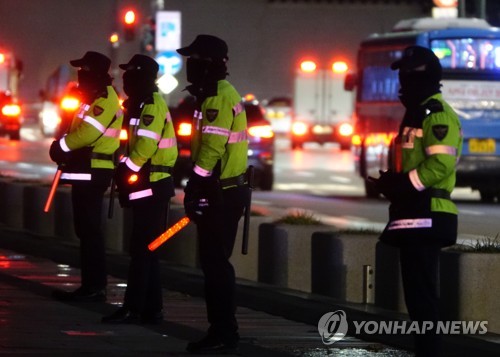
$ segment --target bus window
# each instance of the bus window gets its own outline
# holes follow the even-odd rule
[[[496,71],[500,71],[500,39],[464,38],[451,38],[449,39],[431,40],[431,48],[440,59],[441,64],[444,69],[484,70]]]

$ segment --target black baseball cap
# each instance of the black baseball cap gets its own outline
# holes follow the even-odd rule
[[[139,70],[151,75],[156,76],[159,69],[158,63],[152,58],[148,56],[140,54],[135,54],[128,63],[124,64],[120,64],[118,67],[126,71],[131,70]]]
[[[199,55],[201,57],[216,59],[228,59],[228,47],[225,41],[215,36],[204,34],[199,34],[195,39],[189,46],[178,49],[177,50],[178,53],[184,56],[191,56],[195,54]]]
[[[111,61],[108,57],[98,52],[88,51],[82,58],[70,61],[70,64],[75,67],[85,68],[93,72],[106,73],[110,70]]]
[[[406,72],[414,72],[420,71],[441,77],[442,69],[439,59],[431,49],[419,46],[411,46],[404,49],[402,57],[391,64],[391,70],[398,70]]]

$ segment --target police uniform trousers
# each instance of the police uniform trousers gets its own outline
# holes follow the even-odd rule
[[[159,200],[152,197],[143,198],[131,203],[132,219],[132,233],[130,243],[130,249],[129,253],[131,258],[129,267],[127,285],[123,306],[127,308],[132,312],[143,314],[156,313],[161,311],[163,307],[162,291],[158,253],[149,251],[148,246],[152,241],[165,231],[166,227],[167,211],[169,207],[168,200]]]
[[[72,184],[72,198],[73,216],[75,232],[80,241],[81,283],[82,288],[92,291],[106,289],[107,281],[105,241],[102,230],[102,211],[104,194],[109,185],[104,183],[96,183],[89,181],[83,181]]]
[[[427,321],[432,321],[435,327],[439,319],[439,264],[441,245],[437,244],[425,243],[427,244],[411,244],[400,247],[400,261],[405,300],[407,309],[411,320],[420,322]],[[417,334],[414,336],[416,356],[429,357],[439,355],[441,347],[441,337],[435,333],[435,329],[423,334]]]
[[[208,334],[216,336],[223,341],[238,342],[238,326],[235,316],[236,309],[235,296],[235,271],[229,260],[233,250],[239,221],[242,216],[248,195],[248,186],[240,186],[222,190],[222,204],[216,209],[211,206],[207,214],[197,224],[197,228],[199,243],[199,254],[201,266],[205,279],[205,296],[208,321],[210,325]]]

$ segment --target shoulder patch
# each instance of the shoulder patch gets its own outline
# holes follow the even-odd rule
[[[154,116],[150,115],[144,115],[143,117],[142,115],[142,120],[145,126],[149,126],[153,121],[154,120]]]
[[[93,108],[93,115],[97,116],[101,115],[104,111],[105,110],[101,107],[96,105]]]
[[[218,109],[207,109],[206,112],[206,116],[208,121],[211,122],[215,121],[216,117],[217,118],[219,111]]]
[[[425,112],[426,115],[431,115],[429,114],[445,111],[441,102],[435,99],[431,99],[431,100],[424,104]]]
[[[436,125],[432,126],[432,131],[434,135],[439,141],[443,140],[446,136],[448,132],[448,125],[444,125],[440,124],[441,125]]]

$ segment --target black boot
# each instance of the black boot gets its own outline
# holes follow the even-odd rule
[[[70,292],[60,290],[56,290],[52,292],[52,297],[57,300],[61,301],[72,302],[106,302],[106,289],[91,289],[80,287],[74,291]]]
[[[102,318],[102,323],[119,324],[132,324],[136,323],[136,324],[140,323],[140,315],[137,313],[132,311],[125,307],[121,307],[113,313],[109,315]]]
[[[207,334],[201,341],[188,343],[186,350],[191,353],[204,354],[231,354],[237,352],[239,336],[236,334],[234,338],[221,340],[222,339],[213,334]]]

